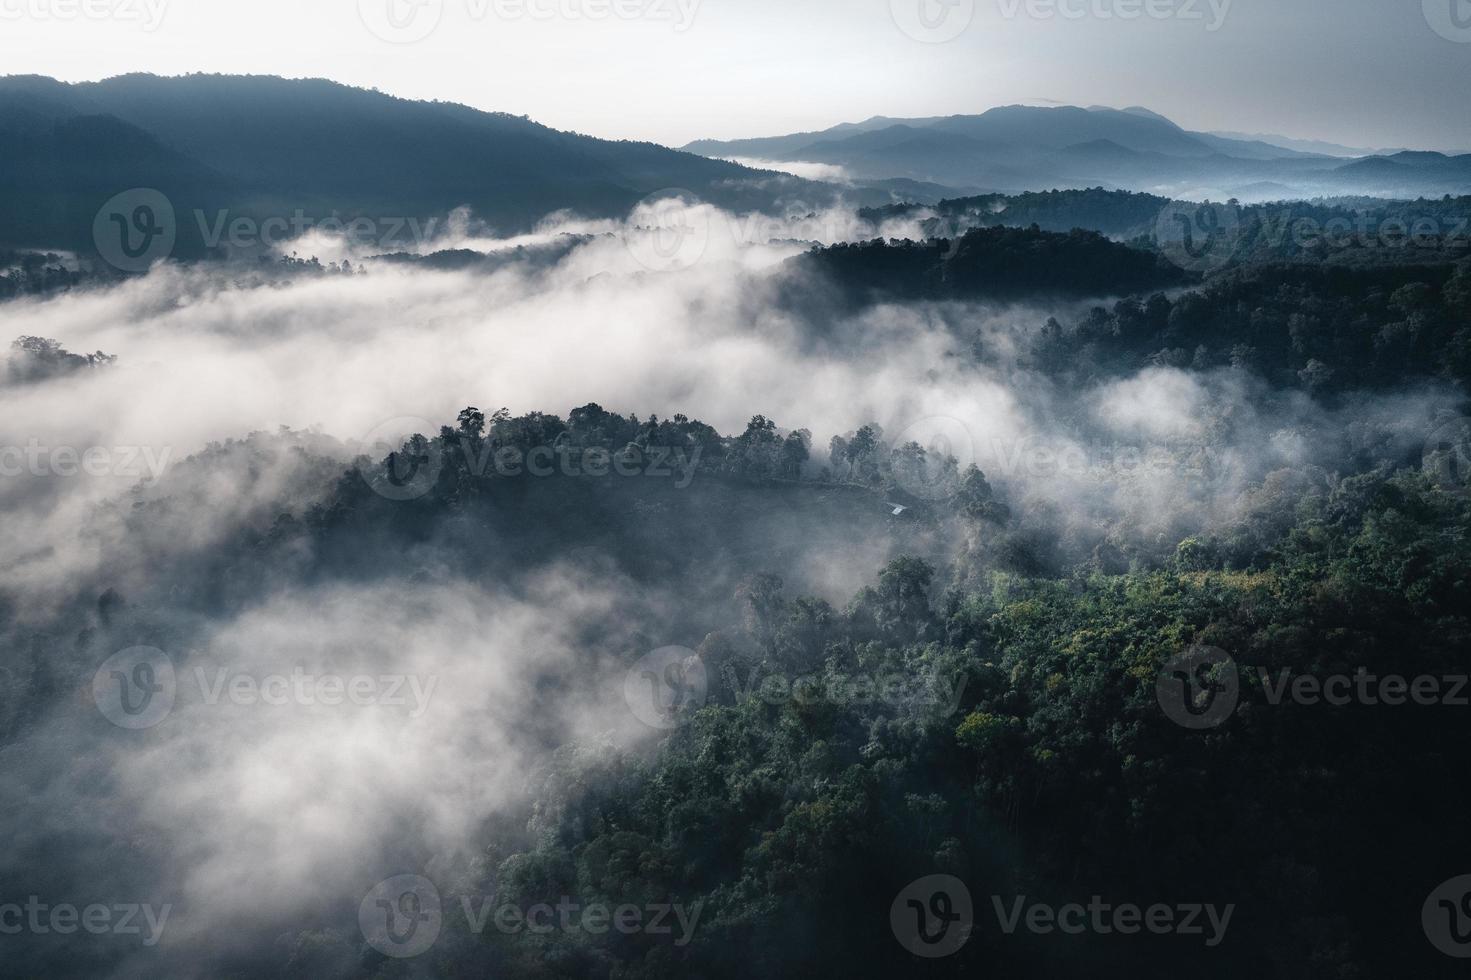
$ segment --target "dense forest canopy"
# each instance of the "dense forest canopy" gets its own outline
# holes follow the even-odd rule
[[[764,975],[1269,976],[1352,978],[1453,975],[1421,926],[1426,896],[1467,867],[1458,829],[1468,801],[1453,773],[1464,754],[1471,526],[1471,265],[1446,234],[1428,251],[1295,249],[1250,245],[1219,266],[1183,269],[1151,231],[1169,200],[1086,190],[867,212],[860,220],[913,232],[813,244],[790,215],[762,236],[655,270],[628,241],[644,229],[553,224],[527,240],[462,229],[415,252],[343,248],[236,262],[167,262],[133,276],[56,253],[0,255],[13,341],[1,379],[7,542],[0,580],[0,749],[11,794],[0,893],[147,904],[159,941],[32,933],[5,954],[18,975],[709,977]],[[1180,929],[1067,933],[1021,925],[1039,904],[1115,923],[1164,907]],[[1301,216],[1463,214],[1456,200],[1283,205]],[[966,888],[963,930],[934,958],[912,915],[961,916],[958,891],[905,904],[937,875]],[[138,716],[112,697],[118,677],[169,695]],[[368,927],[384,907],[434,924],[416,939]],[[1277,212],[1243,208],[1244,244]],[[334,703],[311,678],[344,681]]]

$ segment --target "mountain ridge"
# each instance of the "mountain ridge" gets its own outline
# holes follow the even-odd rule
[[[1299,197],[1354,195],[1393,197],[1466,193],[1471,190],[1471,159],[1423,151],[1396,151],[1390,159],[1404,168],[1369,166],[1344,169],[1345,164],[1384,157],[1374,154],[1352,158],[1281,145],[1266,138],[1237,139],[1228,135],[1190,131],[1148,108],[1004,105],[978,114],[909,119],[873,117],[856,133],[849,123],[818,132],[729,141],[696,140],[682,148],[718,158],[736,155],[782,162],[813,161],[842,167],[853,179],[904,178],[946,185],[986,186],[1013,193],[1104,184],[1113,187],[1190,198],[1229,197],[1239,188],[1283,188]],[[920,133],[949,135],[953,143],[929,139],[915,143]],[[1104,143],[1118,148],[1100,155]],[[905,143],[914,143],[913,152],[903,153]]]
[[[406,99],[321,79],[287,79],[266,75],[189,75],[172,77],[135,73],[92,82],[68,83],[38,75],[0,76],[0,141],[16,149],[0,158],[0,232],[10,245],[87,248],[96,211],[111,196],[138,186],[165,192],[180,211],[191,208],[256,217],[288,215],[301,208],[318,217],[433,217],[464,206],[503,231],[526,231],[549,213],[568,209],[588,217],[620,217],[649,194],[680,188],[732,209],[770,204],[774,181],[792,192],[816,197],[824,186],[645,142],[607,140],[554,129],[518,115],[489,112],[454,103]],[[199,252],[202,242],[186,238],[179,246],[182,255]],[[78,138],[85,147],[85,168],[73,166]]]

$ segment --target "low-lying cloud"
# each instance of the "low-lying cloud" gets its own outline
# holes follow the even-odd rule
[[[939,445],[982,468],[1018,513],[1041,512],[1073,532],[1160,535],[1229,521],[1273,469],[1347,459],[1359,448],[1409,454],[1444,394],[1433,388],[1322,405],[1231,369],[1202,374],[1154,367],[1080,391],[1061,386],[1026,365],[1028,338],[1052,314],[1068,323],[1082,306],[884,303],[820,324],[783,301],[803,274],[785,262],[815,241],[852,239],[853,218],[813,211],[773,220],[686,207],[672,225],[655,201],[620,224],[554,216],[533,235],[504,240],[459,214],[419,254],[460,248],[509,261],[457,269],[378,259],[350,241],[304,238],[287,249],[361,267],[357,272],[248,283],[234,267],[165,265],[115,286],[7,305],[8,329],[120,356],[116,366],[0,389],[0,446],[108,450],[109,466],[18,473],[0,481],[0,509],[14,531],[0,547],[9,641],[106,581],[127,593],[230,537],[325,499],[368,435],[395,417],[449,423],[464,406],[561,413],[592,401],[621,413],[685,414],[737,434],[756,413],[814,433],[813,472],[827,464],[827,440],[876,421],[889,441]],[[0,749],[11,851],[0,868],[7,885],[52,860],[75,882],[120,851],[98,887],[176,906],[160,946],[186,958],[337,907],[346,909],[390,873],[470,867],[480,828],[525,798],[527,777],[560,743],[648,738],[620,700],[622,668],[671,599],[598,568],[553,559],[515,582],[471,582],[439,570],[354,583],[294,583],[287,574],[223,620],[181,624],[187,647],[166,650],[179,684],[169,716],[144,732],[122,730],[97,715],[84,671],[20,740]],[[285,677],[417,678],[415,706],[261,699]],[[835,593],[872,574],[800,557],[797,588]],[[157,472],[120,467],[117,452],[169,462]],[[214,682],[244,677],[238,698]],[[65,839],[93,842],[68,853]]]

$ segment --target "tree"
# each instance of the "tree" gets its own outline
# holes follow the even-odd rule
[[[1003,503],[995,499],[995,493],[984,474],[977,466],[970,465],[961,479],[958,491],[955,498],[955,504],[962,513],[974,520],[1003,524],[1010,518],[1010,509]]]
[[[486,418],[483,412],[474,407],[468,407],[460,412],[458,418],[459,433],[477,440],[483,436],[486,426]]]
[[[788,479],[797,479],[801,477],[803,469],[809,458],[812,435],[810,431],[803,429],[789,434],[782,444],[780,475]]]
[[[737,596],[744,608],[747,628],[767,650],[771,649],[785,609],[784,584],[780,577],[769,573],[758,573],[746,580],[738,589]]]
[[[922,639],[929,630],[933,619],[929,596],[929,590],[935,574],[933,567],[919,558],[903,556],[893,560],[880,572],[875,607],[876,621],[881,630],[910,639]]]

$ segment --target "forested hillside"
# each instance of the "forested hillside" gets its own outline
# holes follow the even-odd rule
[[[168,968],[224,975],[506,976],[1005,975],[1448,976],[1414,914],[1428,890],[1461,865],[1454,828],[1468,800],[1449,774],[1466,750],[1454,685],[1467,671],[1471,510],[1465,456],[1470,278],[1466,265],[1257,263],[1200,277],[1094,234],[992,228],[949,242],[850,245],[804,253],[774,267],[757,319],[795,329],[787,357],[864,357],[878,322],[910,303],[929,324],[922,369],[978,390],[999,382],[1034,414],[1030,433],[962,446],[968,427],[888,428],[877,419],[830,434],[805,418],[773,418],[760,391],[742,394],[751,421],[730,433],[686,415],[634,415],[588,403],[563,416],[476,408],[367,453],[317,432],[284,430],[216,443],[91,511],[79,529],[86,557],[53,547],[16,555],[29,576],[69,569],[44,604],[13,579],[0,606],[6,644],[5,749],[40,786],[56,719],[110,653],[139,644],[168,651],[182,680],[271,624],[311,624],[287,650],[418,664],[425,612],[464,649],[433,666],[443,694],[399,734],[425,778],[494,788],[452,851],[344,827],[369,875],[348,876],[348,892],[404,867],[432,882],[443,910],[432,949],[405,960],[363,941],[353,901],[308,902],[263,945],[161,950]],[[468,251],[345,268],[300,260],[239,270],[223,293],[206,265],[190,302],[207,325],[221,299],[361,289],[392,275],[460,293],[513,271],[535,284],[600,241],[594,236],[490,261]],[[54,832],[17,837],[0,884],[20,890],[39,864],[106,861],[120,889],[184,889],[179,921],[212,921],[208,901],[159,872],[171,843],[145,833],[157,817],[102,809],[135,844],[93,836],[76,852]],[[1229,918],[1167,936],[1061,935],[1005,927],[1016,902],[1200,905]],[[963,945],[941,960],[911,954],[889,906],[915,880],[939,873],[964,882],[972,901]],[[108,386],[131,370],[127,351],[80,356],[43,337],[17,340],[1,390],[20,404],[59,385]],[[1183,653],[1224,651],[1232,710],[1191,728],[1159,693]],[[474,912],[543,907],[672,909],[669,929],[514,928]],[[190,740],[211,707],[186,700],[142,740],[150,773],[200,751],[226,760],[239,750]],[[27,945],[11,963],[21,973],[82,976],[108,967],[115,952],[102,943]],[[254,803],[195,833],[233,867],[237,833],[272,836]],[[640,657],[678,648],[676,696],[639,709]],[[257,728],[270,719],[241,713],[230,730],[294,755],[325,730]],[[1285,693],[1346,676],[1368,692],[1343,705]],[[440,787],[369,798],[417,820]],[[1395,700],[1394,678],[1435,679],[1434,702]],[[224,486],[236,511],[219,527],[197,523]],[[97,302],[110,288],[95,283],[49,302]],[[625,289],[604,276],[581,289]]]

